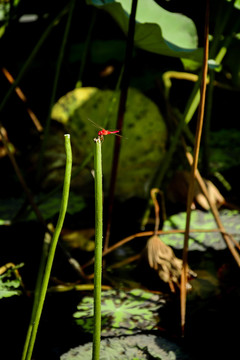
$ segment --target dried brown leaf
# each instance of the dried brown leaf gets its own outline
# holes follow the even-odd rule
[[[157,271],[159,276],[164,282],[168,282],[169,284],[173,282],[179,286],[179,279],[181,275],[182,267],[182,260],[176,257],[171,247],[165,244],[157,235],[153,235],[153,236],[149,238],[146,247],[147,256],[148,262],[150,267]],[[192,270],[188,269],[189,277],[197,276]]]

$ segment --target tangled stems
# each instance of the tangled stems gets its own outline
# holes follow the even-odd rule
[[[94,322],[93,343],[92,360],[98,360],[100,357],[101,328],[101,295],[102,261],[102,245],[103,223],[103,216],[102,201],[103,197],[102,192],[102,165],[101,140],[99,136],[97,139],[94,139],[95,143],[94,163],[95,175],[95,229],[96,233],[95,238],[95,252],[94,275]]]
[[[45,270],[40,291],[38,296],[39,296],[38,304],[37,304],[35,312],[30,325],[31,333],[27,337],[22,358],[22,360],[30,360],[31,358],[35,341],[39,323],[45,299],[49,281],[51,271],[54,258],[55,252],[59,237],[61,232],[67,209],[69,194],[71,176],[72,164],[72,155],[70,139],[70,135],[66,133],[65,138],[66,162],[65,174],[64,179],[62,199],[61,204],[58,221],[52,238]]]

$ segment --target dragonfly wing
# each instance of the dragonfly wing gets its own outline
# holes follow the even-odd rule
[[[96,123],[92,120],[89,118],[88,117],[88,121],[90,121],[95,127],[100,129],[103,130],[104,130],[104,128],[100,126],[100,125]]]

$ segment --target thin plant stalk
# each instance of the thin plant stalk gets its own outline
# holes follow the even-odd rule
[[[209,160],[210,156],[210,132],[211,124],[212,106],[213,100],[214,84],[215,74],[214,70],[209,70],[209,83],[206,101],[206,113],[203,131],[203,137],[202,142],[203,146],[202,165],[202,171],[204,178],[208,178],[210,174]]]
[[[25,193],[26,197],[38,220],[45,226],[45,222],[42,216],[40,211],[35,202],[32,194],[26,183],[21,171],[19,167],[13,152],[11,150],[8,139],[4,133],[1,128],[1,121],[0,123],[0,131],[1,141],[2,141],[7,152],[8,156],[16,174],[19,181]]]
[[[26,97],[20,87],[15,87],[15,91],[20,100],[24,103],[26,107],[26,111],[28,112],[29,116],[33,122],[36,128],[39,132],[42,132],[43,128],[40,122],[35,114],[30,108],[28,105],[28,102]],[[10,83],[11,84],[13,84],[15,80],[14,79],[8,70],[4,67],[3,66],[2,71],[3,73],[7,79]]]
[[[7,151],[10,160],[25,194],[28,201],[39,222],[43,225],[46,230],[46,232],[49,232],[48,228],[44,219],[35,201],[31,191],[28,187],[17,163],[14,155],[11,150],[8,140],[5,135],[1,129],[1,125],[0,127],[0,131],[1,139]],[[82,271],[81,272],[81,267],[77,260],[72,257],[60,242],[60,246],[69,263],[78,274],[82,277],[84,277],[84,275]],[[82,169],[83,166],[89,161],[92,156],[92,154],[90,154],[85,160],[83,163],[80,168]],[[14,220],[16,221],[16,217]]]
[[[183,266],[181,276],[181,291],[180,295],[181,311],[181,324],[182,336],[184,336],[185,325],[186,305],[186,298],[187,270],[188,243],[190,227],[191,210],[191,206],[194,194],[194,183],[196,176],[200,145],[203,124],[204,112],[206,93],[206,88],[208,65],[209,42],[208,38],[209,34],[209,0],[206,0],[205,28],[205,39],[204,54],[202,75],[202,79],[200,93],[200,102],[198,111],[198,115],[196,133],[195,141],[194,150],[193,162],[191,170],[190,181],[188,192],[187,203],[187,207],[186,226],[184,236],[183,259]]]
[[[22,355],[22,359],[25,359],[29,345],[29,344],[31,337],[34,321],[36,314],[37,309],[39,300],[39,296],[41,289],[43,279],[47,260],[49,251],[49,237],[51,237],[52,238],[50,234],[46,231],[43,245],[42,254],[41,256],[36,283],[34,293],[34,299],[31,317],[29,325]],[[49,230],[51,231],[50,227]]]
[[[200,81],[202,77],[202,70],[201,70],[194,86],[191,94],[189,98],[184,112],[181,118],[173,138],[169,149],[161,166],[160,171],[157,171],[152,183],[152,187],[156,186],[160,187],[163,179],[168,168],[177,145],[181,134],[184,129],[185,125],[189,123],[193,116],[199,104],[200,98],[200,91],[199,89],[200,85]],[[228,47],[232,39],[231,35],[224,40],[222,47],[219,52],[216,56],[215,55],[215,51],[212,51],[211,57],[215,57],[215,59],[216,63],[221,64],[222,60],[226,53]],[[163,79],[165,84],[167,84],[166,92],[168,94],[170,90],[171,83],[169,80],[167,73]],[[239,26],[239,20],[236,20],[232,29],[232,33],[236,32]],[[219,36],[216,36],[217,40],[214,39],[214,44],[219,45]],[[227,12],[224,23],[226,26],[226,21],[229,17],[229,13]],[[223,31],[222,23],[221,26],[221,35]],[[214,46],[215,49],[218,46]]]
[[[204,177],[208,177],[209,173],[210,145],[210,131],[211,121],[212,107],[212,103],[214,88],[215,71],[212,69],[210,69],[209,74],[209,84],[206,102],[206,112],[205,125],[203,131],[203,154],[202,169],[204,169]],[[224,43],[218,53],[215,57],[215,61],[220,65],[222,61],[227,52],[227,49],[235,33],[239,27],[239,20],[234,23],[230,36],[226,37]],[[223,25],[226,25],[227,21],[231,13],[232,8],[229,7],[230,11],[226,12],[224,19],[223,24],[221,22],[221,35],[224,28]],[[215,55],[214,51],[216,51],[216,46],[214,46],[215,42],[214,41],[213,47],[213,51],[211,51],[211,55]],[[217,39],[221,38],[217,32]]]
[[[108,247],[108,249],[102,253],[102,257],[106,256],[120,247],[131,241],[135,239],[153,236],[153,235],[158,234],[158,235],[175,234],[183,234],[185,233],[185,229],[173,229],[171,230],[167,230],[149,231],[142,231],[129,236],[119,241],[113,245]],[[230,236],[232,235],[228,233],[224,233],[218,228],[215,228],[211,229],[191,229],[191,233],[216,233],[225,234]],[[83,265],[84,269],[88,267],[93,264],[95,259],[93,258]],[[92,278],[95,276],[89,275],[88,274],[88,278]]]
[[[134,44],[135,20],[137,5],[138,0],[132,0],[131,14],[129,20],[128,33],[124,66],[121,88],[121,91],[119,103],[117,121],[117,129],[122,130],[123,126],[125,109],[126,107],[127,97],[130,78],[131,61],[133,48]],[[112,217],[113,205],[117,175],[118,166],[121,144],[121,138],[116,136],[115,141],[113,159],[111,173],[110,185],[109,194],[109,200],[107,220],[105,237],[104,250],[108,248],[109,243],[111,223]]]
[[[89,54],[91,43],[92,36],[95,23],[96,23],[96,19],[97,11],[94,7],[92,10],[92,14],[90,22],[88,29],[87,36],[84,46],[79,73],[77,82],[75,87],[78,88],[82,87],[83,81],[83,77],[84,71],[86,67],[87,59]]]
[[[162,163],[160,168],[156,172],[151,184],[151,188],[156,186],[156,185],[160,188],[164,177],[170,164],[177,145],[182,131],[185,131],[191,142],[192,141],[186,124],[188,124],[192,118],[199,104],[200,98],[200,80],[202,77],[202,71],[200,71],[197,79],[187,103],[184,113],[180,118],[179,124],[173,137],[169,148]],[[223,44],[219,52],[215,58],[216,63],[220,65],[227,51],[227,49],[232,39],[232,36],[230,36],[225,39]],[[149,199],[144,213],[142,218],[141,225],[141,229],[144,229],[149,217],[150,212],[153,200]],[[166,96],[168,99],[171,85],[171,81],[169,79],[171,72],[163,74],[163,79],[165,86]],[[236,32],[239,26],[239,20],[234,23],[232,31],[233,35]],[[224,31],[222,25],[226,25],[226,22],[229,17],[229,12],[226,13],[224,24],[221,25],[221,33]],[[216,49],[219,42],[219,35],[214,40],[214,50]],[[189,75],[190,74],[177,75],[176,78],[189,77]],[[211,111],[210,106],[210,99],[209,100],[209,105],[207,109],[207,113]],[[212,51],[212,58],[213,56],[215,51]],[[211,93],[208,94],[211,98]],[[171,73],[174,75],[174,72]]]
[[[37,180],[39,180],[41,174],[43,163],[43,159],[48,139],[51,121],[51,113],[55,100],[59,77],[63,58],[69,32],[75,3],[75,0],[70,1],[70,6],[66,25],[64,33],[60,50],[56,65],[56,70],[53,85],[52,93],[51,95],[49,109],[44,130],[43,142],[42,145],[39,157],[39,161],[37,173]]]
[[[221,3],[221,4],[216,17],[216,25],[215,25],[213,42],[211,48],[209,52],[209,58],[215,58],[216,63],[220,64],[227,50],[226,43],[229,42],[229,36],[224,42],[224,47],[223,45],[217,55],[217,50],[223,33],[229,20],[233,10],[233,5]],[[210,128],[211,122],[212,104],[214,88],[215,72],[212,68],[209,71],[209,83],[206,101],[206,113],[205,122],[203,130],[203,155],[202,168],[204,171],[203,175],[207,178],[209,176],[210,168],[209,170],[210,147]],[[233,25],[235,26],[237,22]]]
[[[101,294],[102,272],[102,248],[103,226],[103,205],[102,182],[102,160],[101,145],[102,147],[100,136],[95,141],[94,167],[95,171],[95,233],[96,231],[95,240],[95,251],[94,274],[94,324],[93,341],[92,360],[99,360],[100,356],[101,330]]]
[[[198,170],[196,172],[196,179],[202,191],[208,202],[216,222],[226,244],[233,256],[235,260],[239,267],[240,267],[240,257],[238,252],[236,251],[235,247],[236,245],[239,249],[239,245],[235,240],[232,235],[226,232],[219,215],[217,207],[214,202],[211,199],[208,192],[207,187]],[[188,160],[190,165],[192,165],[193,161],[192,156],[189,152],[186,151],[186,156]]]
[[[93,158],[93,152],[90,152],[83,161],[75,170],[73,168],[72,174],[71,176],[72,180],[81,173],[81,172]],[[43,195],[37,203],[36,201],[36,205],[39,206],[43,203],[47,202],[48,200],[61,190],[62,185],[60,184],[59,184],[55,186],[53,190],[50,191],[50,192]],[[30,212],[32,207],[28,206],[24,213],[24,216],[27,216]],[[19,220],[17,216],[16,218],[14,218],[15,221]]]
[[[153,177],[150,188],[157,186],[161,189],[162,182],[170,164],[180,138],[182,132],[186,126],[186,123],[190,120],[189,116],[190,112],[193,116],[194,112],[191,109],[195,108],[196,104],[196,101],[198,97],[198,93],[200,81],[200,75],[196,82],[193,89],[191,94],[184,112],[183,116],[181,116],[177,128],[173,137],[169,148],[163,160],[159,169],[158,169]],[[153,199],[149,198],[142,218],[141,225],[141,230],[145,229],[145,226],[148,220],[150,213],[152,204],[152,200]]]
[[[218,50],[219,44],[221,41],[222,34],[223,34],[225,29],[228,24],[229,20],[232,16],[234,8],[234,2],[229,3],[225,2],[220,2],[217,11],[214,30],[213,39],[213,41],[211,45],[209,56],[211,59],[215,57]]]
[[[104,121],[103,126],[105,129],[111,127],[117,128],[117,124],[115,122],[114,125],[113,127],[110,119],[116,116],[113,114],[114,108],[114,104],[117,102],[118,98],[118,93],[122,79],[124,67],[123,65],[122,67],[119,74],[117,83],[113,94],[111,97],[108,107],[106,116]]]
[[[48,36],[52,29],[63,15],[66,13],[68,6],[67,4],[67,6],[63,8],[63,9],[50,24],[44,32],[34,48],[26,61],[20,71],[15,81],[14,81],[0,104],[0,112],[2,111],[6,103],[13,92],[23,77],[26,71],[29,67],[34,58],[41,47]]]
[[[39,294],[39,299],[34,318],[32,322],[32,328],[31,335],[28,335],[29,338],[26,339],[29,343],[27,350],[21,360],[31,360],[33,350],[36,338],[38,328],[46,295],[50,276],[56,248],[58,241],[62,228],[64,221],[67,209],[69,195],[71,175],[72,165],[72,153],[70,139],[70,135],[66,133],[65,138],[66,162],[62,199],[59,216],[53,236],[50,246],[49,253],[47,261],[44,275],[41,288]]]

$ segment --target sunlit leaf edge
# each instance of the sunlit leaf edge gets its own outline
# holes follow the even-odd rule
[[[147,51],[157,53],[163,55],[182,58],[189,58],[201,62],[202,60],[202,49],[197,49],[197,44],[198,40],[196,28],[192,20],[181,14],[169,12],[159,6],[156,2],[149,0],[146,7],[146,3],[142,0],[138,2],[138,8],[136,16],[135,33],[135,45]],[[130,8],[129,3],[124,0],[110,0],[106,2],[98,0],[86,0],[87,4],[95,6],[106,11],[114,18],[125,34],[127,34]],[[156,16],[156,12],[159,12],[159,16]],[[150,11],[145,11],[150,7]],[[181,41],[179,40],[179,36],[181,36]],[[141,10],[141,16],[139,15]]]

